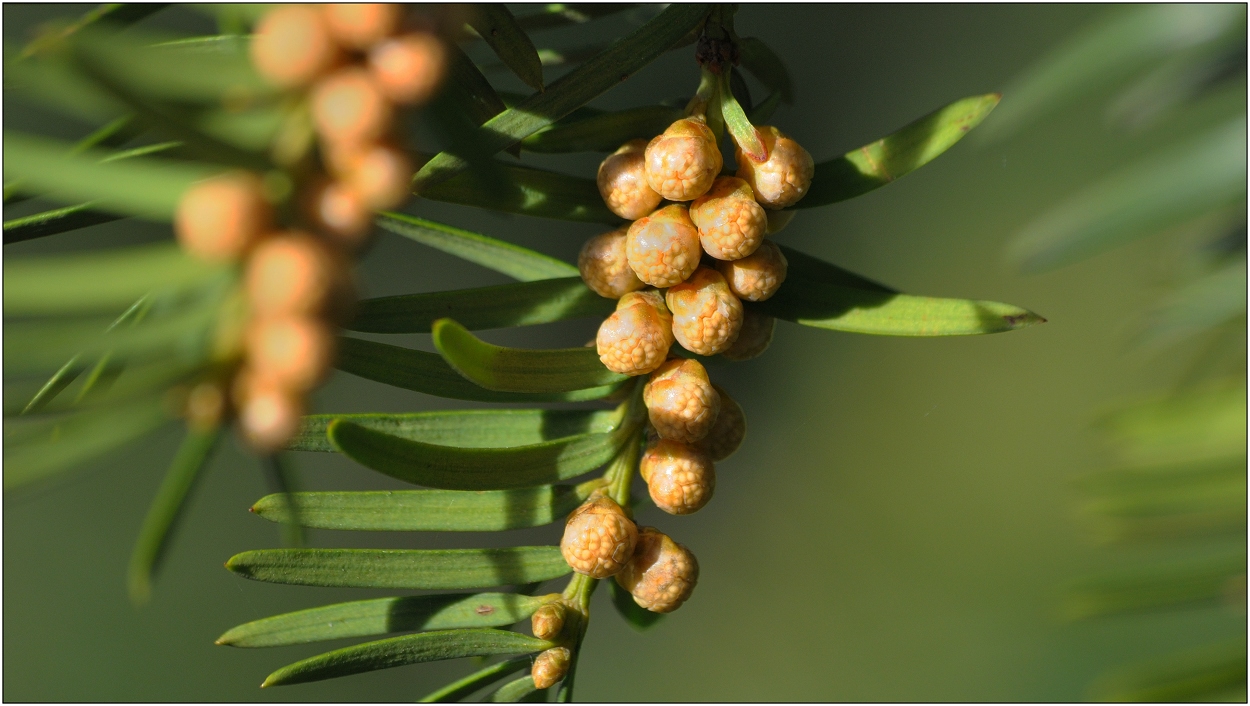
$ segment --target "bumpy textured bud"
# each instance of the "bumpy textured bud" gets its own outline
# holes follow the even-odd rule
[[[535,637],[546,640],[553,640],[559,636],[563,629],[568,615],[568,607],[558,600],[541,606],[531,617],[532,632]]]
[[[673,336],[686,349],[702,355],[714,355],[727,349],[738,338],[743,318],[743,307],[720,273],[708,267],[699,267],[689,280],[671,287],[666,294],[666,301],[673,316]]]
[[[770,157],[764,163],[756,163],[738,149],[736,155],[738,167],[737,176],[745,180],[754,191],[756,200],[767,209],[781,209],[794,205],[807,194],[814,172],[814,162],[810,154],[796,142],[773,126],[761,126],[757,128]]]
[[[397,29],[402,18],[402,6],[395,4],[365,3],[333,3],[323,6],[327,26],[334,39],[345,46],[357,49],[365,49],[387,37]]]
[[[720,354],[725,358],[732,361],[745,361],[759,356],[768,348],[772,340],[776,322],[774,317],[764,314],[753,308],[744,307],[744,313],[743,324],[737,340],[727,349]]]
[[[766,300],[774,295],[785,280],[788,267],[788,262],[778,246],[770,240],[764,240],[754,253],[747,257],[730,262],[716,262],[717,269],[725,279],[731,291],[741,299],[756,302]]]
[[[261,180],[253,174],[245,172],[233,172],[211,178],[193,185],[181,196],[175,215],[175,231],[180,245],[194,256],[212,262],[224,262],[238,260],[253,246],[270,227],[273,217],[271,205],[266,201]]]
[[[639,472],[648,486],[650,496],[657,507],[670,514],[683,515],[696,512],[709,502],[713,495],[715,487],[715,475],[714,464],[705,452],[692,445],[659,438],[649,443],[640,462]]]
[[[601,163],[597,175],[598,189],[605,203],[612,212],[625,219],[634,220],[651,213],[659,204],[662,198],[647,182],[644,163],[647,140],[637,139],[626,143]]]
[[[314,124],[319,134],[328,141],[345,144],[360,144],[378,140],[390,129],[394,118],[394,109],[377,82],[367,70],[352,67],[340,70],[319,82],[313,89],[311,99],[311,110]]]
[[[766,212],[755,200],[750,186],[744,181],[736,177],[718,177],[706,194],[694,200],[690,207],[690,217],[698,229],[702,246],[707,253],[718,260],[738,260],[754,253],[763,239],[766,232],[768,220]]]
[[[615,577],[616,582],[623,588],[629,591],[638,605],[652,612],[665,613],[674,611],[688,599],[697,584],[699,569],[697,560],[688,549],[652,527],[641,527],[639,531],[639,540],[633,557],[625,569]]]
[[[637,538],[637,530],[633,521],[627,517],[621,506],[611,499],[601,495],[585,503],[571,513],[566,523],[560,546],[563,557],[575,572],[595,578],[605,578],[618,573],[632,555]]]
[[[532,670],[532,676],[536,689],[545,689],[554,685],[564,678],[568,671],[571,660],[571,653],[569,649],[564,647],[555,647],[544,651],[536,658]]]
[[[626,252],[628,227],[622,228],[595,236],[586,241],[579,254],[578,261],[578,268],[582,278],[589,288],[601,296],[613,299],[618,299],[627,293],[641,289],[644,285],[629,264]]]
[[[702,253],[698,232],[684,205],[672,204],[634,222],[628,229],[626,251],[629,264],[640,280],[654,287],[669,287],[688,279],[698,266]]]
[[[335,348],[335,338],[328,326],[316,319],[297,316],[255,320],[249,327],[247,338],[248,366],[261,377],[267,378],[287,389],[308,391],[326,377],[332,365]]]
[[[624,295],[618,302],[616,311],[600,325],[595,342],[597,351],[603,364],[614,372],[635,376],[651,372],[664,363],[674,339],[672,332],[672,318],[661,295],[655,289],[642,292],[631,292]]]
[[[413,32],[378,44],[369,54],[369,68],[385,95],[391,100],[405,104],[424,103],[430,98],[443,79],[448,61],[446,48],[437,36],[426,32]]]
[[[736,401],[732,399],[724,389],[717,385],[713,385],[719,397],[720,411],[713,426],[706,436],[696,446],[707,454],[713,462],[719,462],[729,457],[739,448],[746,434],[746,424],[744,412]]]
[[[660,135],[652,139],[645,149],[645,172],[647,181],[653,190],[666,199],[674,201],[690,201],[704,194],[710,187],[723,166],[723,161],[713,133],[703,120],[696,118],[684,118],[674,122]]]
[[[675,358],[666,362],[651,374],[644,388],[643,397],[651,424],[661,438],[689,443],[703,439],[713,427],[719,411],[719,399],[703,365],[696,360]]]
[[[332,39],[319,8],[306,5],[279,5],[265,14],[257,24],[249,49],[252,64],[259,74],[272,84],[282,88],[292,88],[308,84],[331,68],[338,61],[339,49]]]
[[[292,315],[317,315],[333,311],[338,303],[334,298],[345,296],[348,278],[345,265],[340,257],[320,241],[306,234],[295,232],[271,238],[260,244],[249,259],[245,275],[246,290],[254,315],[264,318]]]

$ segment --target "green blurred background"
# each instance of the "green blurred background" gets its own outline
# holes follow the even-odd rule
[[[1032,309],[1051,320],[1044,326],[988,337],[918,340],[858,336],[780,324],[771,350],[759,360],[710,370],[747,412],[750,431],[742,450],[720,466],[716,501],[695,516],[676,519],[648,506],[639,516],[692,548],[703,569],[694,599],[647,634],[637,634],[615,616],[602,590],[579,667],[577,700],[867,700],[1052,701],[1082,699],[1091,681],[1108,668],[1226,635],[1226,607],[1068,624],[1058,608],[1067,583],[1122,558],[1092,545],[1076,514],[1072,477],[1105,465],[1106,454],[1090,423],[1100,411],[1173,380],[1190,359],[1185,354],[1147,358],[1129,351],[1133,318],[1158,298],[1161,265],[1172,255],[1167,239],[1154,237],[1048,274],[1024,277],[1003,262],[1007,237],[1076,187],[1134,159],[1142,142],[1106,130],[1098,107],[1073,107],[1008,141],[984,148],[970,140],[898,183],[853,201],[801,213],[778,240],[911,293],[1005,301]],[[276,527],[246,512],[267,490],[255,464],[231,442],[213,463],[181,525],[149,606],[135,610],[126,599],[124,574],[131,544],[178,438],[173,428],[93,464],[57,485],[4,497],[4,700],[11,701],[413,700],[471,668],[465,659],[264,691],[256,687],[272,669],[320,650],[308,646],[255,651],[215,647],[212,640],[232,625],[266,615],[379,593],[259,584],[231,575],[221,563],[237,551],[279,545]],[[1090,6],[907,6],[743,5],[736,21],[739,34],[761,36],[786,59],[798,87],[797,102],[772,118],[820,160],[869,142],[956,98],[1001,89],[1030,62],[1105,8]],[[499,283],[505,278],[386,233],[363,260],[361,276],[369,297]],[[571,259],[594,226],[501,216],[468,208],[417,202],[407,210]],[[406,411],[463,406],[339,374],[317,396],[318,411]],[[698,78],[688,49],[670,53],[593,104],[613,109],[689,94]],[[411,547],[556,542],[558,526],[494,537],[311,533],[315,546]],[[303,454],[304,489],[361,489],[399,486],[338,456]],[[43,242],[5,247],[8,255],[164,237],[158,227],[121,222]],[[486,336],[495,342],[534,346],[578,345],[593,336],[595,321],[578,321]],[[3,5],[6,52],[50,16],[75,16],[82,6]],[[622,19],[544,34],[543,46],[565,47],[622,32]],[[4,125],[76,136],[83,128],[13,106]],[[589,174],[594,157],[533,160]],[[427,335],[407,341],[430,350]]]

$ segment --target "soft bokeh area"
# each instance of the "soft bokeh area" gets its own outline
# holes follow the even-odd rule
[[[638,517],[687,545],[698,556],[702,575],[692,600],[644,634],[622,622],[600,590],[577,676],[577,700],[672,701],[1055,701],[1083,699],[1093,679],[1112,666],[1226,635],[1227,607],[1080,622],[1062,621],[1060,605],[1068,584],[1118,558],[1095,545],[1077,517],[1073,477],[1104,465],[1107,451],[1090,424],[1102,411],[1173,380],[1190,361],[1188,353],[1149,358],[1129,350],[1134,318],[1156,299],[1170,240],[1154,237],[1042,275],[1021,275],[1003,257],[1009,236],[1076,187],[1133,160],[1142,138],[1106,131],[1100,108],[1079,104],[989,147],[971,138],[901,181],[852,201],[802,212],[777,240],[910,293],[1006,301],[1042,314],[1049,323],[1005,334],[943,339],[902,339],[845,334],[779,323],[772,348],[760,359],[709,370],[745,409],[750,432],[740,452],[720,465],[716,500],[695,516],[673,518],[647,505]],[[225,629],[262,616],[382,593],[260,584],[230,574],[221,563],[239,551],[280,545],[277,527],[246,512],[268,490],[254,462],[231,441],[210,467],[179,529],[149,605],[136,610],[126,598],[125,571],[132,541],[178,440],[172,427],[46,487],[4,497],[4,687],[6,701],[411,701],[471,669],[469,660],[408,667],[312,684],[257,690],[271,670],[319,651],[313,646],[248,651],[212,645]],[[1000,90],[1025,67],[1105,7],[1065,5],[743,5],[735,21],[739,34],[760,36],[784,56],[797,85],[797,101],[771,119],[822,160],[874,140],[957,98]],[[384,233],[361,263],[366,296],[499,284],[504,277]],[[415,201],[405,210],[572,259],[596,226],[497,215],[469,208]],[[338,373],[316,397],[316,411],[411,411],[471,405],[426,397]],[[592,104],[616,109],[690,94],[699,79],[689,48],[670,53]],[[557,542],[559,526],[492,537],[310,533],[318,546],[419,547]],[[300,454],[303,489],[391,488],[399,484],[337,456]],[[593,336],[596,321],[584,320],[485,336],[493,342],[535,347],[578,346]],[[79,8],[4,5],[5,55],[41,20]],[[620,32],[621,18],[544,34],[539,46],[567,47]],[[121,240],[161,237],[160,228],[121,221],[88,232]],[[48,115],[6,112],[5,127],[47,126]],[[533,160],[591,175],[594,157]],[[65,246],[37,241],[4,248],[9,257]],[[70,234],[62,243],[87,247],[84,234]],[[431,351],[428,335],[406,340]]]

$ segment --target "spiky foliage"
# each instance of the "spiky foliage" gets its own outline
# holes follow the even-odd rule
[[[289,450],[338,453],[372,470],[423,488],[396,492],[288,492],[289,457],[263,457],[281,492],[256,502],[257,515],[289,526],[367,531],[490,532],[556,523],[594,494],[628,507],[646,426],[641,381],[605,369],[593,348],[530,350],[489,345],[472,332],[610,314],[614,305],[582,284],[575,266],[495,238],[398,212],[379,213],[376,227],[509,275],[517,283],[361,301],[346,330],[374,334],[431,333],[437,354],[349,336],[339,338],[337,369],[374,381],[451,399],[499,403],[585,402],[581,410],[518,409],[394,414],[320,414],[306,417]],[[247,62],[247,27],[259,17],[247,6],[218,7],[222,36],[176,38],[126,26],[160,8],[109,6],[42,38],[6,66],[6,77],[26,95],[99,127],[76,145],[28,134],[5,133],[6,204],[34,195],[59,205],[4,223],[5,243],[45,237],[127,217],[169,222],[181,195],[196,181],[230,167],[260,171],[282,217],[296,220],[291,186],[313,147],[307,104],[262,82]],[[768,147],[755,128],[797,93],[780,58],[761,41],[734,33],[732,6],[672,5],[607,47],[561,52],[539,49],[526,32],[619,15],[620,6],[555,6],[518,18],[500,6],[479,6],[466,18],[476,34],[535,94],[501,95],[462,50],[452,47],[444,87],[423,114],[447,142],[411,179],[414,193],[424,198],[530,216],[620,226],[591,178],[537,169],[497,153],[612,152],[627,140],[653,137],[684,113],[662,104],[606,113],[586,104],[669,50],[713,52],[728,70],[692,76],[693,102],[728,147],[731,139],[748,155]],[[186,394],[197,381],[220,378],[229,363],[221,337],[238,319],[239,267],[205,265],[163,244],[5,262],[6,380],[29,391],[6,415],[6,488],[40,480],[145,434],[187,411]],[[485,593],[444,593],[357,601],[266,618],[230,629],[218,642],[239,647],[288,645],[351,637],[372,640],[305,659],[271,673],[265,686],[305,682],[444,658],[507,656],[427,698],[458,700],[530,668],[532,654],[555,648],[543,669],[566,668],[557,699],[570,700],[596,579],[576,574],[558,594],[534,595],[540,585],[572,571],[556,545],[454,550],[282,549],[245,552],[230,559],[227,568],[251,579],[305,585],[441,590],[496,589]],[[1044,321],[1025,309],[995,302],[910,296],[782,245],[790,270],[780,290],[768,301],[744,303],[749,313],[828,330],[900,336],[970,335],[1008,331]],[[782,225],[798,210],[836,203],[883,186],[938,157],[984,119],[1000,100],[992,94],[960,99],[871,144],[816,164],[811,188],[798,205],[775,214]],[[206,426],[192,413],[187,437],[160,489],[135,551],[131,589],[142,597],[171,527],[223,430],[221,418]],[[555,603],[569,615],[549,641],[508,628]],[[529,674],[505,682],[489,696],[499,702],[546,698]],[[612,581],[613,603],[628,622],[642,629],[658,620]],[[769,92],[757,105],[735,63]],[[572,65],[563,77],[544,85],[543,66]]]

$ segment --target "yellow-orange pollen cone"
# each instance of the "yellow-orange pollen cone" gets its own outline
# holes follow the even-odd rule
[[[210,262],[229,262],[238,260],[253,247],[271,226],[273,215],[272,208],[265,198],[263,185],[259,177],[247,172],[230,172],[195,184],[184,193],[180,200],[175,213],[175,231],[180,245],[190,254]]]
[[[626,253],[628,262],[640,280],[654,287],[669,287],[681,282],[690,276],[698,266],[702,253],[697,229],[691,220],[684,205],[672,204],[634,222],[628,229]]]
[[[424,103],[431,97],[443,78],[448,60],[447,50],[438,37],[430,33],[414,32],[382,42],[371,50],[368,61],[370,70],[384,93],[390,100],[406,104]]]
[[[247,340],[248,366],[259,375],[291,390],[308,391],[325,378],[333,363],[335,338],[328,326],[318,320],[305,317],[290,316],[278,318],[256,320],[250,325]]]
[[[703,439],[712,428],[718,416],[720,400],[710,381],[703,365],[696,360],[675,358],[664,363],[651,374],[644,388],[643,398],[652,425],[661,438],[690,443]]]
[[[739,448],[746,434],[746,422],[744,412],[736,401],[732,399],[724,389],[716,385],[712,385],[719,397],[719,412],[715,423],[705,437],[696,444],[697,448],[705,452],[713,462],[719,462],[729,457]]]
[[[253,374],[246,374],[240,380],[242,389],[238,403],[240,428],[248,442],[256,449],[263,452],[271,452],[281,449],[298,431],[304,408],[301,393],[283,387],[275,382]]]
[[[293,232],[271,238],[258,246],[249,260],[245,274],[245,284],[253,313],[262,319],[287,315],[320,315],[332,309],[333,297],[342,294],[347,277],[344,262],[324,244],[307,234]]]
[[[768,151],[768,159],[761,163],[754,162],[739,149],[735,155],[738,166],[737,176],[747,182],[753,189],[757,202],[767,209],[781,209],[794,205],[808,193],[814,173],[814,162],[810,154],[795,141],[773,126],[759,126],[758,131]]]
[[[754,302],[767,300],[775,294],[784,282],[788,271],[788,262],[778,246],[770,240],[764,240],[751,256],[729,262],[716,262],[717,269],[725,279],[731,291],[741,299]]]
[[[718,177],[708,192],[693,201],[690,207],[690,218],[698,228],[702,247],[709,255],[719,260],[737,260],[751,255],[758,248],[766,233],[768,220],[766,212],[755,200],[750,186],[744,180],[734,177]]]
[[[394,117],[393,106],[369,72],[361,68],[351,67],[342,69],[318,82],[312,91],[311,110],[314,124],[321,137],[329,142],[351,145],[377,141],[390,130]]]
[[[595,578],[605,578],[619,572],[632,555],[637,536],[636,526],[620,506],[610,498],[601,495],[588,501],[571,513],[566,523],[560,546],[563,557],[575,572]]]
[[[724,164],[714,135],[703,120],[696,118],[684,118],[673,123],[660,135],[652,139],[645,150],[645,172],[647,181],[651,188],[664,198],[673,201],[690,201],[706,193]]]
[[[652,527],[641,527],[635,553],[628,566],[615,577],[615,581],[632,595],[638,605],[652,612],[667,613],[676,610],[688,599],[697,584],[699,569],[697,560],[688,549]]]
[[[539,654],[535,661],[531,672],[534,683],[535,689],[547,689],[554,685],[564,678],[568,671],[571,660],[571,651],[565,647],[554,647],[546,650]]]
[[[630,292],[640,289],[645,286],[629,265],[626,251],[627,239],[627,228],[623,227],[616,230],[601,234],[588,239],[579,253],[578,266],[581,277],[588,287],[603,297],[617,299]]]
[[[651,372],[664,363],[674,339],[672,333],[672,318],[659,292],[654,290],[626,293],[618,302],[616,311],[601,323],[596,336],[595,346],[601,360],[608,369],[621,374],[636,376]]]
[[[401,6],[396,4],[362,3],[332,3],[322,6],[328,30],[335,40],[345,46],[355,49],[367,49],[396,31],[402,18],[403,10]]]
[[[653,212],[663,198],[647,183],[645,168],[645,152],[647,140],[637,139],[626,143],[601,163],[597,173],[597,185],[604,202],[613,213],[628,220],[635,220]]]
[[[263,16],[256,26],[249,50],[253,66],[260,75],[274,85],[283,88],[294,88],[307,85],[333,67],[339,58],[339,49],[331,37],[322,12],[313,5],[278,5]]]
[[[664,439],[656,439],[649,443],[640,463],[640,474],[648,486],[650,496],[658,508],[670,514],[684,515],[696,512],[709,502],[715,490],[715,472],[713,463],[706,453],[692,445]]]
[[[730,290],[722,275],[715,270],[707,267],[700,267],[688,281],[673,286],[667,291],[666,302],[673,315],[673,336],[684,348],[700,355],[715,355],[729,348],[738,337],[743,319],[743,304]]]

